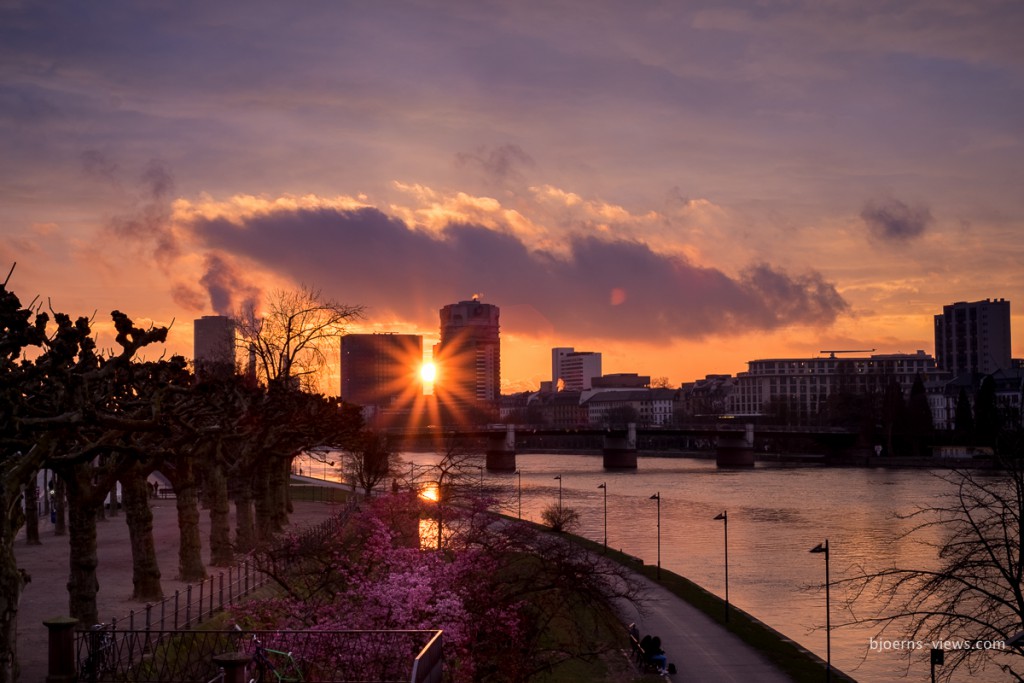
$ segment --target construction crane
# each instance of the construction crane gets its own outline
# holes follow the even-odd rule
[[[861,350],[822,350],[818,353],[829,353],[829,358],[834,359],[837,354],[860,353],[871,353],[876,351],[876,349],[865,349]]]

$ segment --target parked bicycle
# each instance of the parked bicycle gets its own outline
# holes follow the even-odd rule
[[[87,642],[87,653],[82,668],[82,677],[85,682],[92,683],[106,679],[116,672],[117,662],[114,635],[105,623],[100,623],[90,627]]]
[[[256,635],[253,635],[253,655],[249,670],[249,683],[301,683],[305,680],[300,668],[291,653],[264,647]]]

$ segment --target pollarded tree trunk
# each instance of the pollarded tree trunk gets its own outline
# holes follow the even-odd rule
[[[153,515],[149,505],[150,487],[139,469],[133,468],[122,478],[122,493],[132,552],[133,564],[133,599],[143,601],[156,601],[162,599],[161,575],[156,554],[153,533]]]
[[[211,559],[211,564],[215,566],[230,566],[234,560],[234,555],[230,540],[230,503],[228,498],[227,481],[220,463],[215,461],[208,469],[206,480],[207,484],[206,488],[210,504],[209,513],[211,526],[209,539]]]
[[[288,458],[283,462],[285,483],[284,490],[285,509],[286,515],[286,524],[288,519],[287,515],[291,515],[294,511],[294,507],[291,494],[291,475],[294,458]]]
[[[25,512],[26,543],[30,545],[41,545],[39,530],[38,497],[37,477],[34,473],[25,486],[24,506]]]
[[[82,625],[91,625],[99,622],[96,597],[99,590],[99,584],[96,571],[98,564],[96,543],[97,535],[97,510],[99,506],[86,491],[76,485],[68,485],[70,572],[67,585],[70,616],[77,618]]]
[[[272,535],[272,495],[270,489],[269,463],[264,459],[254,467],[253,478],[253,496],[255,519],[255,539],[257,543],[268,540]]]
[[[288,511],[287,490],[289,482],[290,470],[288,459],[274,457],[270,462],[271,479],[269,483],[271,495],[271,529],[273,533],[281,533],[288,524]]]
[[[196,484],[192,471],[191,462],[186,462],[179,468],[178,475],[173,483],[175,488],[180,540],[179,553],[179,579],[188,582],[201,581],[207,577],[201,554],[201,541],[199,527],[200,513],[198,507]]]
[[[2,519],[0,523],[0,683],[14,683],[18,677],[17,650],[17,618],[19,605],[26,578],[18,568],[17,562],[14,552],[14,541],[18,528],[18,519]],[[0,488],[0,509],[9,510],[16,505],[12,500],[8,500],[7,486]]]
[[[235,548],[240,552],[248,552],[255,547],[255,532],[253,516],[253,510],[252,493],[249,487],[241,485],[234,498],[236,523]]]

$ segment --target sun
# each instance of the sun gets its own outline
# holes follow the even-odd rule
[[[430,362],[425,362],[420,369],[420,374],[421,380],[425,383],[433,383],[436,378],[436,366]]]

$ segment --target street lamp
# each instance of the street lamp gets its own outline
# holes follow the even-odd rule
[[[484,467],[482,466],[477,466],[479,470],[479,486],[482,490],[483,485]]]
[[[522,517],[521,511],[522,493],[522,477],[521,470],[517,469],[515,473],[518,477],[518,518],[521,519]]]
[[[559,481],[559,502],[558,507],[560,511],[562,507],[562,475],[555,475],[554,479]]]
[[[831,681],[831,655],[830,628],[830,589],[829,566],[829,545],[827,537],[823,543],[819,544],[810,550],[811,553],[824,553],[825,557],[826,586],[826,632],[827,648],[826,671],[826,681]]]
[[[936,673],[935,669],[937,665],[940,666],[944,665],[944,650],[940,648],[933,648],[930,652],[930,669],[931,683],[936,683]]]
[[[657,501],[657,579],[660,580],[660,571],[661,567],[660,562],[660,527],[661,529],[660,520],[660,491],[649,498]]]
[[[722,520],[724,525],[724,544],[725,566],[725,622],[729,623],[729,573],[728,550],[728,524],[727,511],[723,511],[713,519],[718,520]]]
[[[606,483],[602,483],[596,488],[603,489],[604,496],[604,547],[607,552],[608,541],[607,530],[607,488]]]

